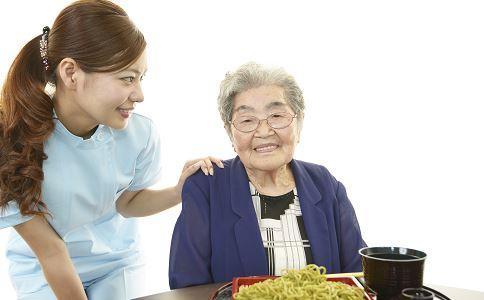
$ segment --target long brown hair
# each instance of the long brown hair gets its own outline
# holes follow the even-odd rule
[[[3,212],[9,201],[15,201],[23,215],[34,215],[46,213],[46,206],[41,197],[41,187],[44,176],[42,168],[43,162],[47,157],[44,151],[44,143],[54,130],[52,99],[44,92],[48,82],[55,84],[56,80],[55,71],[61,60],[67,57],[74,59],[84,72],[111,72],[123,69],[138,59],[146,47],[146,43],[142,34],[129,19],[125,11],[115,4],[105,0],[82,0],[73,3],[62,10],[56,19],[48,36],[47,58],[49,67],[46,72],[41,59],[39,45],[42,34],[35,37],[23,47],[10,68],[0,96],[0,207]],[[39,25],[39,32],[43,28]]]

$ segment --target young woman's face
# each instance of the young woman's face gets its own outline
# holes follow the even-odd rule
[[[253,132],[242,132],[231,125],[232,140],[234,148],[246,168],[262,171],[274,171],[290,162],[294,156],[295,147],[299,140],[299,132],[297,122],[294,118],[291,123],[286,128],[276,129],[271,128],[265,120],[260,122],[258,127]],[[287,113],[294,116],[294,112],[288,104],[284,96],[284,90],[280,87],[271,85],[250,89],[237,95],[234,99],[232,120],[236,121],[249,117],[254,116],[262,120],[273,114],[277,115]]]
[[[110,73],[84,73],[83,84],[79,90],[76,100],[81,111],[78,113],[83,114],[95,124],[102,124],[117,129],[121,129],[126,127],[133,110],[138,102],[142,102],[144,98],[142,90],[141,83],[147,69],[147,62],[145,51],[133,64],[123,70]]]

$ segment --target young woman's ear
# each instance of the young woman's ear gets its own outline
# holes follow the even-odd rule
[[[82,79],[83,72],[78,65],[75,60],[69,58],[65,58],[58,64],[57,71],[57,77],[67,89],[73,90],[77,90],[81,77]]]

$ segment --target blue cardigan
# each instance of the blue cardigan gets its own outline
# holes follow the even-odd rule
[[[200,171],[187,179],[182,192],[182,210],[174,229],[171,245],[169,272],[169,282],[172,289],[201,284],[231,281],[233,277],[268,274],[267,261],[251,197],[248,178],[242,163],[238,157],[224,162],[224,169],[214,168],[215,176],[206,176]],[[355,212],[346,194],[344,186],[339,182],[322,166],[292,159],[290,164],[296,183],[304,223],[310,242],[314,263],[326,267],[328,273],[353,272],[362,270],[358,250],[366,245],[362,238]]]

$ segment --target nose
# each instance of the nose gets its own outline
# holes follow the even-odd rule
[[[141,82],[138,81],[134,86],[134,90],[132,92],[130,96],[130,100],[134,102],[143,102],[144,100],[144,95],[142,89]]]
[[[274,131],[273,128],[268,125],[268,123],[267,119],[263,119],[265,120],[260,120],[259,125],[256,130],[256,135],[261,137],[270,135],[275,132]]]

